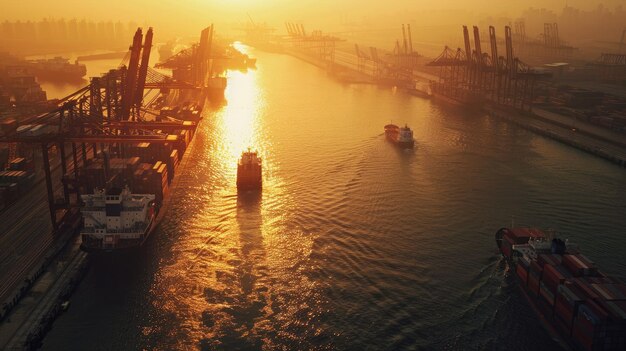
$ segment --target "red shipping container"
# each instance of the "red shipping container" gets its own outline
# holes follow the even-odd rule
[[[575,276],[593,276],[598,274],[597,269],[591,261],[584,256],[580,254],[573,255],[563,255],[563,265]]]
[[[537,262],[536,260],[532,260],[530,265],[530,269],[529,271],[537,274],[538,278],[541,278],[541,276],[543,269]]]
[[[597,325],[598,326],[604,324],[608,320],[609,314],[599,305],[592,300],[588,300],[579,306],[578,314],[577,312],[574,324],[578,326],[580,329],[588,335],[593,335]]]
[[[608,314],[612,324],[620,324],[626,328],[626,301],[606,301],[600,300],[596,302],[608,313]]]
[[[549,287],[541,281],[540,284],[540,294],[550,306],[553,306],[555,302],[555,297],[556,289],[553,289]]]
[[[542,277],[542,282],[543,282],[550,287],[552,291],[556,291],[557,286],[561,284],[566,280],[566,276],[557,268],[560,266],[545,265]]]
[[[581,330],[579,326],[574,322],[572,329],[572,337],[577,345],[583,350],[588,351],[592,351],[593,347],[593,336],[588,334],[583,330]]]
[[[523,285],[526,286],[527,284],[528,276],[528,272],[524,266],[518,263],[516,267],[516,271],[517,275],[520,279]]]
[[[576,278],[572,279],[572,281],[577,288],[589,299],[597,299],[598,297],[597,293],[593,290],[591,286],[588,282],[581,278]]]
[[[626,300],[626,287],[622,284],[590,284],[593,290],[597,293],[600,298],[607,300]]]
[[[563,320],[559,313],[558,306],[560,305],[555,305],[554,317],[553,319],[554,325],[557,329],[560,334],[563,335],[567,336],[571,336],[572,321],[567,322]]]
[[[544,267],[546,264],[555,266],[561,264],[562,259],[561,255],[555,254],[542,254],[538,255],[537,260],[540,266]]]
[[[553,319],[553,304],[550,304],[546,299],[542,293],[540,293],[537,298],[535,305],[541,313],[546,319],[551,320]]]
[[[555,305],[555,319],[561,322],[567,331],[567,335],[571,335],[571,330],[572,324],[574,317],[572,312],[567,305],[561,298],[557,298]]]
[[[531,272],[528,276],[528,289],[532,296],[536,297],[538,295],[539,291],[539,279],[536,275]]]

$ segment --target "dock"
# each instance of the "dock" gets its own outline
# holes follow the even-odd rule
[[[0,209],[0,219],[7,230],[0,234],[0,304],[0,350],[36,350],[57,316],[61,313],[89,264],[89,255],[83,249],[79,234],[82,224],[80,194],[90,194],[96,187],[119,187],[128,182],[143,186],[148,193],[154,193],[161,204],[156,223],[166,214],[172,191],[177,187],[176,169],[187,160],[184,156],[192,146],[196,129],[200,121],[204,101],[208,98],[208,78],[211,73],[207,64],[211,49],[213,25],[202,30],[199,44],[204,50],[192,52],[195,64],[177,67],[178,61],[171,61],[177,74],[188,79],[180,80],[165,76],[148,66],[153,34],[151,28],[146,32],[137,28],[130,51],[128,66],[117,67],[98,77],[92,77],[89,85],[56,102],[50,111],[36,115],[0,121],[0,142],[10,145],[9,168],[1,176],[0,181],[16,181],[8,186],[10,196]],[[176,97],[184,98],[184,105],[177,106],[177,99],[164,96],[143,101],[144,90],[154,90],[161,94],[176,90]],[[17,154],[30,154],[29,161],[19,158]]]

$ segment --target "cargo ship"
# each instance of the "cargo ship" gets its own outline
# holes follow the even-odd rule
[[[593,351],[626,350],[626,285],[614,278],[608,277],[599,270],[592,261],[580,253],[578,246],[568,241],[557,238],[552,231],[529,228],[501,228],[495,235],[496,243],[501,253],[507,260],[511,269],[515,274],[522,292],[531,307],[536,313],[553,338],[566,348],[575,350]]]
[[[414,144],[413,131],[406,125],[403,127],[399,127],[394,124],[387,124],[384,128],[386,138],[390,141],[402,148],[413,148]]]
[[[154,143],[146,142],[134,143],[116,147],[111,147],[106,151],[100,150],[95,158],[89,159],[86,165],[79,169],[76,178],[71,173],[64,176],[62,180],[81,194],[81,212],[84,222],[81,232],[81,249],[91,253],[106,253],[121,252],[139,248],[144,244],[163,217],[167,206],[171,186],[177,169],[194,135],[193,130],[181,130],[176,133],[177,137],[170,143]]]
[[[36,77],[41,79],[56,80],[80,80],[87,74],[86,66],[77,62],[71,64],[68,59],[61,57],[55,57],[51,59],[42,59],[30,61],[30,65]]]
[[[127,186],[123,189],[113,189],[107,192],[103,189],[96,189],[93,194],[81,195],[82,205],[81,212],[85,223],[81,229],[81,247],[86,250],[121,250],[141,246],[152,232],[157,211],[154,194],[133,194]]]
[[[237,173],[237,188],[240,190],[251,190],[260,189],[262,186],[262,167],[261,158],[258,157],[257,152],[252,152],[249,150],[242,153],[241,157],[238,162]]]

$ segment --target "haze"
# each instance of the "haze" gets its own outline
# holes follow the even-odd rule
[[[328,0],[305,0],[296,2],[287,0],[260,1],[256,0],[199,0],[127,1],[123,0],[93,1],[68,0],[62,1],[36,0],[16,1],[2,0],[2,12],[0,20],[39,20],[43,18],[75,18],[99,21],[133,21],[182,34],[195,33],[200,26],[210,22],[222,24],[247,21],[247,14],[257,21],[264,21],[278,26],[288,20],[301,22],[307,25],[323,27],[328,30],[338,28],[341,23],[369,21],[377,25],[382,25],[391,20],[401,23],[409,20],[430,25],[438,24],[457,24],[489,16],[515,18],[520,16],[524,10],[530,7],[541,8],[557,12],[568,6],[584,10],[595,9],[599,6],[612,10],[624,3],[620,0],[587,1],[583,0],[518,0],[499,2],[483,0],[470,1],[456,0],[428,1],[422,0],[398,0],[383,3],[377,2],[349,0],[336,1]],[[456,17],[449,10],[460,11]]]

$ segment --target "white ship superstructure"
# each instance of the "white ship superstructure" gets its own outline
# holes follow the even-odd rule
[[[128,187],[120,191],[107,191],[96,189],[93,194],[80,195],[84,204],[81,210],[84,219],[84,223],[81,233],[83,247],[88,250],[128,248],[141,245],[148,235],[155,216],[155,194],[132,194]]]

